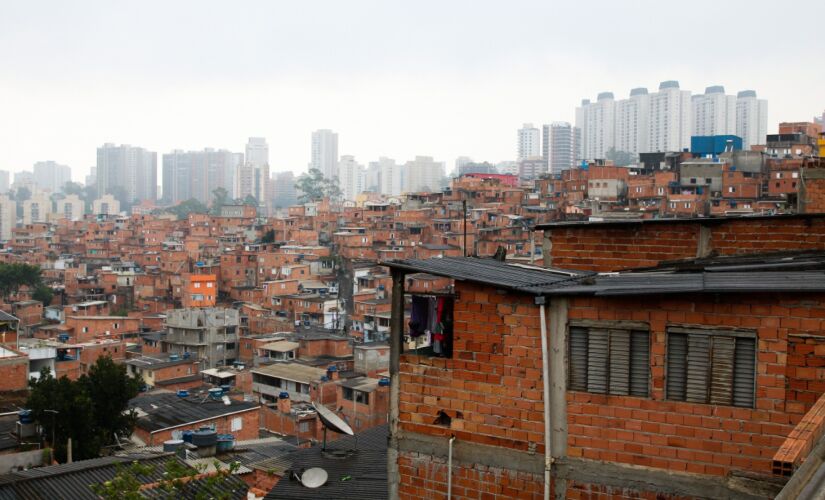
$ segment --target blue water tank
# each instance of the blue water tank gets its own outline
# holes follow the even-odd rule
[[[23,409],[18,412],[18,419],[21,424],[29,424],[33,422],[32,411],[28,409]]]
[[[289,393],[285,391],[279,393],[279,399],[289,399]]]
[[[336,372],[338,371],[338,367],[335,365],[330,365],[327,370],[329,372]]]
[[[178,361],[179,359],[179,355],[177,354],[170,354],[169,359],[169,361]]]
[[[182,389],[177,391],[177,396],[184,398],[189,396],[189,394],[188,390],[184,390]]]
[[[210,388],[208,392],[209,392],[209,395],[212,399],[219,400],[222,398],[224,390],[220,388]]]
[[[378,385],[382,387],[385,387],[390,385],[390,379],[385,377],[384,377],[379,380]]]
[[[182,438],[184,442],[191,443],[194,432],[190,430],[184,430],[182,433]]]
[[[210,428],[203,429],[203,428],[194,432],[191,437],[191,443],[196,446],[200,447],[204,447],[215,446],[217,442],[217,435],[216,431]]]
[[[229,393],[231,390],[231,385],[225,384],[223,385],[220,386],[220,387],[224,394],[227,393]]]
[[[59,341],[65,343],[69,341],[70,335],[66,333],[62,333],[58,335],[58,337]]]
[[[191,355],[191,353],[187,351],[183,353],[183,359],[189,359]]]

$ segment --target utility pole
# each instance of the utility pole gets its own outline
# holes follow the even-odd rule
[[[46,409],[43,413],[52,413],[52,429],[51,450],[51,454],[52,462],[56,461],[55,460],[55,436],[56,422],[55,417],[59,412],[56,410]]]
[[[467,204],[466,199],[462,199],[463,225],[463,247],[464,247],[463,251],[464,257],[467,257]]]

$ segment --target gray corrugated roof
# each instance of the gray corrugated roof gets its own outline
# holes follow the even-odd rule
[[[354,448],[357,439],[357,450],[344,459],[327,457],[321,450],[321,446],[296,451],[283,458],[287,461],[282,464],[299,473],[304,470],[314,467],[322,467],[328,474],[327,483],[316,489],[305,488],[299,481],[284,476],[265,498],[280,499],[297,499],[316,500],[320,498],[347,500],[359,500],[384,499],[388,498],[387,457],[387,447],[388,425],[382,425],[360,433],[355,437],[347,437],[328,443],[327,450],[348,450]]]
[[[413,272],[421,272],[433,275],[448,277],[460,281],[470,281],[508,289],[533,293],[539,293],[543,290],[549,290],[561,283],[576,277],[593,273],[547,268],[502,262],[494,259],[469,257],[446,257],[448,258],[398,260],[383,262],[385,266],[396,269]]]
[[[819,213],[811,214],[788,214],[766,215],[742,215],[705,217],[679,218],[635,219],[613,219],[589,221],[562,221],[539,224],[535,226],[535,230],[550,230],[558,228],[595,227],[603,226],[642,225],[669,223],[686,223],[711,224],[734,220],[787,219],[802,219],[825,218],[825,214]]]
[[[151,432],[167,428],[180,426],[229,414],[260,407],[259,403],[231,400],[231,405],[226,405],[221,401],[215,401],[206,396],[189,396],[184,398],[178,397],[175,393],[165,392],[159,392],[140,395],[129,402],[130,408],[138,408],[147,414],[137,419],[137,426]]]
[[[20,320],[16,317],[4,311],[0,310],[0,321],[18,321]]]

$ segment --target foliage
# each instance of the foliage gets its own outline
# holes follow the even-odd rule
[[[158,484],[155,490],[156,498],[176,499],[180,497],[193,498],[197,500],[222,500],[231,498],[231,493],[221,490],[220,486],[223,481],[238,470],[239,466],[238,462],[233,462],[228,469],[220,469],[218,461],[213,462],[216,472],[204,477],[198,477],[205,473],[207,468],[206,464],[200,464],[195,467],[190,467],[178,460],[172,458],[165,463],[161,472],[163,478]],[[91,485],[93,492],[105,500],[137,500],[145,497],[140,494],[142,484],[139,477],[147,478],[156,473],[156,467],[136,461],[126,467],[118,463],[116,475],[110,480],[103,483]],[[188,487],[189,482],[200,479],[196,488]]]
[[[210,210],[210,213],[214,215],[220,215],[222,207],[231,202],[228,191],[224,187],[219,187],[212,191],[213,199]]]
[[[119,185],[109,187],[107,194],[111,194],[120,204],[120,210],[130,214],[131,210],[134,203],[134,200],[130,198],[128,191],[123,186]]]
[[[31,192],[26,186],[22,186],[18,188],[13,197],[19,204],[31,198]]]
[[[303,203],[321,200],[325,198],[339,198],[343,195],[339,186],[337,178],[329,179],[324,177],[321,171],[313,168],[307,173],[301,175],[295,184],[300,193],[299,201]]]
[[[208,213],[208,208],[201,202],[195,198],[191,198],[173,207],[167,209],[167,212],[174,214],[180,220],[186,219],[191,213],[204,214]]]
[[[44,307],[50,306],[54,295],[53,290],[49,287],[45,285],[39,285],[35,290],[32,295],[32,299],[39,301],[43,303]]]
[[[98,196],[96,186],[93,185],[89,186],[84,186],[75,182],[69,181],[60,189],[67,195],[77,195],[84,203],[84,208],[87,213],[91,213],[93,202]]]
[[[262,243],[274,243],[275,239],[275,230],[273,229],[268,229],[264,234],[261,240]]]
[[[126,412],[128,401],[137,395],[143,382],[142,378],[133,378],[127,375],[125,365],[117,364],[109,356],[99,358],[90,368],[88,374],[73,382],[64,376],[56,380],[47,368],[42,369],[39,379],[30,381],[30,393],[26,406],[43,428],[45,436],[55,436],[54,448],[57,461],[65,461],[67,456],[67,440],[72,437],[72,452],[74,461],[98,457],[102,448],[114,442],[115,434],[124,435],[131,433],[135,422],[134,412]]]
[[[40,266],[18,263],[0,263],[0,293],[7,300],[12,293],[16,293],[22,286],[26,286],[30,288],[35,288],[41,285]]]
[[[613,146],[606,153],[606,159],[613,161],[615,166],[624,167],[636,163],[636,155],[629,152],[616,150]]]
[[[259,206],[259,202],[258,201],[255,197],[251,195],[247,195],[242,201],[243,206],[244,205],[248,205],[257,207]]]
[[[111,314],[113,316],[127,317],[129,312],[129,309],[125,306],[123,306],[113,311]]]

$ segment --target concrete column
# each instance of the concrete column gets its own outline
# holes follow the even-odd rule
[[[567,379],[566,358],[568,309],[568,299],[564,297],[553,297],[550,303],[548,320],[550,369],[550,386],[551,432],[552,454],[554,459],[566,457],[568,438],[567,407],[566,394]],[[554,495],[556,499],[563,500],[566,495],[566,480],[556,476],[555,480]]]
[[[388,477],[389,499],[398,499],[399,480],[398,463],[398,433],[400,380],[399,379],[400,357],[402,350],[402,346],[404,327],[404,282],[406,274],[402,271],[393,269],[392,274],[393,284],[391,302],[390,347],[389,369],[391,382],[390,388],[389,417],[390,440],[388,450]]]
[[[552,230],[545,230],[543,234],[542,248],[543,260],[543,266],[548,268],[553,266],[551,253],[552,249]]]

